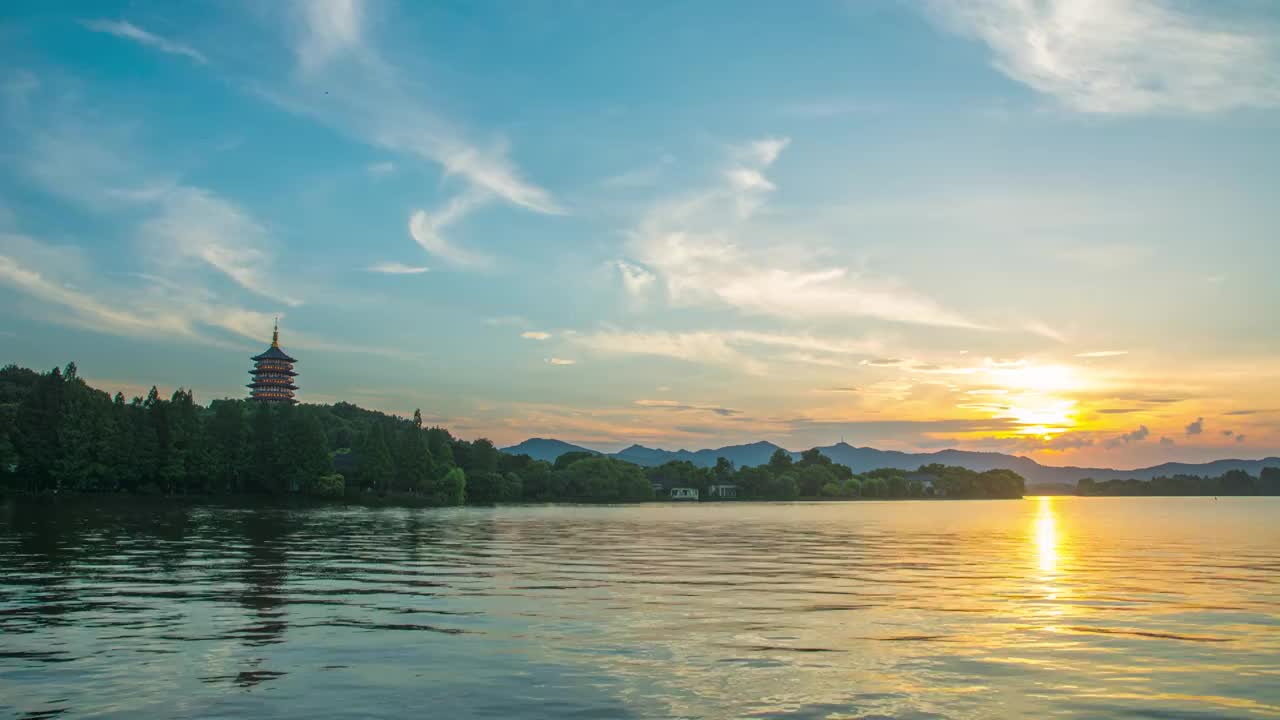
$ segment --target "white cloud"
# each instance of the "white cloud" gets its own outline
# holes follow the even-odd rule
[[[382,176],[389,175],[395,172],[396,168],[395,163],[388,161],[374,162],[366,166],[366,170],[370,175],[377,176]]]
[[[527,331],[522,333],[521,332],[521,337],[527,339],[539,341],[550,339],[552,337],[550,333],[539,331]]]
[[[1076,354],[1075,357],[1080,358],[1101,358],[1121,356],[1129,354],[1128,350],[1105,350],[1099,351],[1084,352]]]
[[[656,280],[654,274],[643,268],[628,262],[619,260],[616,264],[623,281],[623,286],[628,295],[637,299],[643,298]]]
[[[389,274],[421,274],[429,272],[429,268],[425,266],[412,266],[397,262],[382,262],[371,266],[366,269],[370,272]]]
[[[386,58],[370,37],[371,27],[364,3],[353,0],[300,0],[286,23],[292,32],[300,72],[290,76],[282,89],[254,87],[260,96],[291,112],[306,115],[371,145],[439,164],[447,175],[459,176],[474,188],[534,212],[552,214],[564,212],[548,191],[525,180],[507,157],[505,144],[500,138],[484,147],[468,139],[467,134],[434,110],[441,103],[431,101],[416,84],[413,71],[402,69]]]
[[[1066,343],[1067,339],[1065,335],[1059,331],[1043,322],[1034,321],[1027,324],[1025,327],[1028,332],[1053,340],[1060,343]]]
[[[575,360],[556,357],[549,357],[544,359],[545,363],[556,366],[567,366],[576,364]]]
[[[753,374],[764,374],[765,365],[731,346],[725,333],[705,332],[674,333],[668,332],[627,332],[610,330],[595,333],[580,335],[574,338],[576,342],[594,351],[607,354],[659,356],[691,362],[716,364],[738,368]]]
[[[302,15],[303,22],[296,49],[300,65],[305,71],[314,72],[342,54],[359,48],[364,24],[364,3],[359,0],[302,0],[296,3]]]
[[[805,258],[813,254],[814,243],[788,238],[796,246],[779,245],[771,231],[761,240],[751,222],[764,196],[774,185],[763,172],[790,142],[785,138],[760,140],[733,151],[736,163],[726,171],[724,184],[656,206],[632,233],[628,245],[631,257],[656,278],[645,286],[660,280],[672,305],[724,305],[748,314],[779,317],[794,321],[869,317],[898,322],[979,329],[979,325],[886,278],[876,279],[852,273],[846,267],[803,267]]]
[[[767,360],[771,357],[788,362],[837,366],[845,364],[838,359],[879,351],[879,341],[826,339],[810,336],[740,330],[679,332],[632,332],[611,329],[575,336],[574,341],[596,352],[619,355],[641,355],[665,357],[691,362],[724,366],[759,376],[768,372]]]
[[[1273,19],[1259,18],[1228,21],[1203,14],[1216,4],[1176,4],[1159,0],[975,0],[963,3],[934,0],[929,6],[942,25],[985,42],[994,54],[993,65],[1004,74],[1079,111],[1093,113],[1210,112],[1249,107],[1280,106],[1280,60]]]
[[[441,234],[445,228],[464,217],[474,209],[486,202],[488,196],[482,193],[471,191],[455,197],[441,210],[430,215],[422,210],[415,211],[410,219],[409,230],[411,237],[426,251],[453,265],[468,268],[485,268],[492,265],[494,258],[455,245]]]
[[[152,261],[162,264],[178,263],[184,260],[195,260],[219,271],[242,287],[261,296],[279,300],[291,306],[298,306],[302,302],[285,292],[266,275],[274,260],[266,248],[269,238],[264,228],[237,206],[206,190],[190,187],[180,187],[164,193],[159,201],[159,214],[143,224],[141,231],[147,246],[146,256]]]
[[[185,56],[201,64],[208,64],[208,60],[202,53],[188,46],[159,36],[143,29],[127,21],[99,20],[82,21],[85,27],[95,32],[106,33],[118,37],[131,40],[169,54]]]

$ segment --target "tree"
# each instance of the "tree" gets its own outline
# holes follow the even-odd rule
[[[425,493],[432,504],[443,506],[461,505],[466,499],[467,480],[464,471],[458,467],[452,467],[447,470],[438,478],[431,482]]]
[[[811,463],[807,465],[798,466],[798,491],[800,496],[807,497],[816,497],[822,494],[822,489],[828,485],[838,488],[838,480],[828,466],[818,463]]]
[[[768,469],[775,475],[779,475],[788,471],[792,468],[793,462],[791,454],[782,448],[778,448],[771,456],[768,462]]]
[[[213,477],[213,487],[220,492],[242,492],[247,460],[247,429],[243,401],[221,400],[212,402],[213,417],[208,426]]]
[[[367,434],[360,452],[360,480],[365,489],[370,489],[384,494],[389,488],[394,476],[394,468],[381,423],[375,423]]]
[[[1260,473],[1258,486],[1260,494],[1273,496],[1280,495],[1280,467],[1267,467],[1262,469]]]
[[[733,462],[724,457],[718,457],[712,472],[715,480],[716,484],[728,484],[733,483],[734,479],[735,469]]]
[[[413,425],[402,432],[397,454],[396,489],[400,491],[412,491],[418,489],[433,476],[434,466],[426,435],[420,428],[420,415],[415,411],[418,420]]]
[[[562,454],[556,458],[553,466],[556,471],[563,470],[580,460],[597,457],[597,454],[589,451],[573,451]]]

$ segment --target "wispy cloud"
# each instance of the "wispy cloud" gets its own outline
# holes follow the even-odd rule
[[[265,297],[279,300],[291,306],[301,305],[302,301],[285,292],[266,275],[274,261],[267,249],[268,241],[266,230],[238,206],[204,189],[191,187],[178,187],[162,194],[159,201],[160,213],[143,224],[141,232],[148,249],[147,256],[158,262],[197,261],[220,272],[245,289]]]
[[[1261,17],[1227,20],[1202,13],[1211,5],[1177,4],[1160,0],[1039,0],[974,0],[970,2],[933,1],[927,6],[944,26],[984,42],[994,54],[993,64],[1000,72],[1079,111],[1095,113],[1210,112],[1247,107],[1272,107],[1280,105],[1280,52],[1274,32],[1274,19]]]
[[[366,172],[373,176],[384,176],[392,174],[396,171],[396,166],[394,162],[388,161],[374,162],[366,166]]]
[[[1122,356],[1129,354],[1128,350],[1105,350],[1103,351],[1096,351],[1077,353],[1074,357],[1081,358],[1102,358]]]
[[[886,278],[875,279],[842,267],[804,267],[800,265],[810,252],[782,244],[770,232],[763,242],[749,242],[757,229],[750,224],[774,185],[764,174],[791,142],[786,138],[766,138],[732,149],[722,184],[657,205],[630,235],[628,264],[644,268],[656,278],[645,285],[661,283],[672,305],[710,304],[731,307],[745,314],[775,316],[792,320],[811,320],[868,317],[904,323],[970,328],[981,326]],[[624,274],[624,286],[633,292],[635,283]]]
[[[1188,436],[1199,435],[1203,433],[1204,429],[1204,418],[1200,417],[1185,427],[1185,434]]]
[[[541,331],[528,331],[520,333],[522,338],[538,341],[543,341],[551,338],[552,336],[550,333]]]
[[[382,262],[373,265],[367,268],[369,272],[398,275],[417,274],[421,274],[429,272],[429,268],[425,266],[413,266],[398,262]]]
[[[167,39],[141,28],[128,21],[96,19],[83,21],[82,24],[91,31],[108,34],[137,42],[165,53],[184,56],[201,64],[208,64],[208,60],[203,54],[191,47],[175,41]]]
[[[878,341],[821,338],[809,335],[737,330],[716,330],[687,332],[629,331],[610,329],[597,332],[574,335],[574,342],[600,353],[623,355],[643,355],[664,357],[703,364],[720,365],[756,375],[767,373],[769,360],[839,366],[838,358],[861,355],[878,351],[881,347]]]
[[[550,192],[524,179],[507,157],[505,142],[499,139],[485,147],[470,140],[468,134],[434,110],[439,105],[412,83],[412,72],[397,66],[374,40],[367,4],[358,0],[298,0],[282,22],[297,55],[298,72],[289,75],[281,88],[256,88],[262,97],[291,112],[304,114],[371,145],[438,164],[447,175],[462,178],[473,188],[534,212],[555,214],[564,212]]]
[[[429,253],[457,267],[476,269],[489,268],[493,263],[493,258],[488,255],[463,248],[450,241],[442,234],[445,229],[485,203],[488,197],[481,192],[471,191],[455,197],[441,210],[430,214],[422,210],[415,211],[409,220],[409,233],[416,243]]]
[[[557,357],[543,358],[545,363],[555,366],[567,366],[576,364],[576,360]]]
[[[660,408],[675,411],[686,411],[707,412],[724,417],[740,415],[741,411],[713,405],[706,405],[686,403],[670,400],[641,399],[634,401],[634,405],[650,408]]]
[[[629,296],[638,300],[643,299],[656,280],[654,274],[643,268],[625,261],[617,261],[616,266],[622,278],[624,289]]]
[[[1042,322],[1034,321],[1027,324],[1025,327],[1028,332],[1053,340],[1059,343],[1064,343],[1068,342],[1067,337],[1061,332]]]

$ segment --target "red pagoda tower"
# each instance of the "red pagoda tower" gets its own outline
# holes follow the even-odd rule
[[[293,379],[298,374],[293,371],[293,364],[297,361],[281,350],[279,343],[278,320],[274,327],[272,345],[263,353],[251,358],[255,363],[255,368],[248,372],[253,376],[253,382],[247,385],[251,390],[251,399],[263,402],[275,402],[294,403],[294,393],[298,388],[293,383]]]

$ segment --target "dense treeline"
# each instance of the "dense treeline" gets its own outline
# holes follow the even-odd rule
[[[1090,496],[1226,496],[1280,495],[1280,467],[1268,467],[1262,469],[1259,476],[1255,477],[1242,470],[1231,470],[1218,477],[1187,475],[1159,476],[1148,481],[1133,479],[1099,481],[1089,478],[1079,480],[1076,494]]]
[[[1025,482],[1022,477],[1009,470],[995,470],[979,473],[965,468],[935,464],[923,466],[915,472],[885,468],[857,475],[847,466],[835,463],[816,448],[802,452],[798,461],[784,450],[777,450],[766,465],[736,468],[726,458],[719,458],[713,468],[700,468],[687,461],[674,461],[645,470],[651,482],[667,490],[676,487],[696,488],[704,498],[713,485],[735,485],[738,498],[783,500],[801,498],[903,498],[936,496],[958,498],[1014,498],[1023,496]]]
[[[979,473],[962,468],[930,464],[913,473],[888,468],[859,475],[812,449],[796,460],[780,450],[763,466],[736,468],[722,457],[712,469],[678,461],[651,468],[591,453],[567,453],[553,463],[502,453],[488,439],[460,440],[441,427],[424,428],[420,413],[407,420],[341,402],[333,405],[264,404],[243,400],[214,400],[208,407],[197,404],[191,392],[180,388],[166,399],[153,387],[145,398],[113,397],[84,383],[74,363],[42,374],[11,365],[0,370],[0,494],[121,493],[144,495],[309,495],[319,497],[393,497],[430,505],[487,504],[505,502],[632,502],[667,496],[673,487],[696,488],[705,499],[712,485],[733,485],[742,499],[960,497],[1021,497],[1024,479],[1007,469]]]

